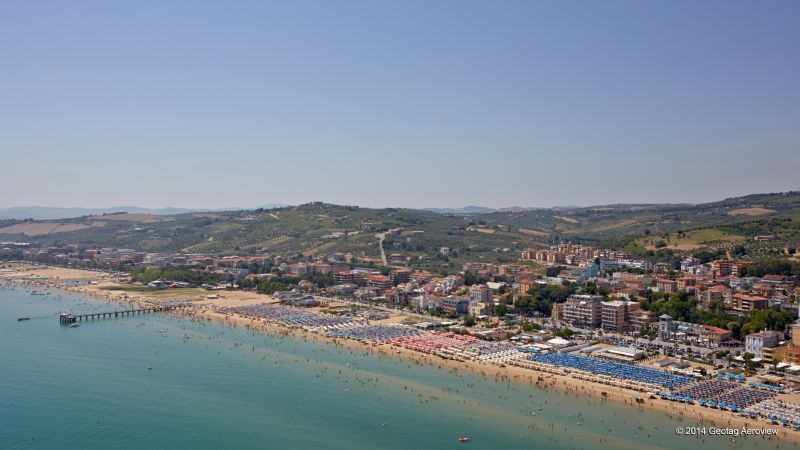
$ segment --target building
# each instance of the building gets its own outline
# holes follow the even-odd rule
[[[674,293],[678,291],[678,284],[675,280],[667,279],[659,279],[655,281],[658,292],[665,293]]]
[[[563,321],[569,323],[580,326],[586,326],[597,327],[602,324],[602,303],[603,297],[595,295],[573,295],[564,303],[563,316]]]
[[[448,314],[455,313],[461,315],[469,314],[470,299],[468,298],[448,296],[442,300],[442,304],[441,306],[443,311]]]
[[[720,302],[727,305],[728,304],[731,290],[727,286],[721,285],[715,285],[703,291],[697,296],[700,304],[707,309],[712,302]]]
[[[530,293],[537,285],[537,281],[530,279],[524,279],[519,281],[519,295],[526,295]]]
[[[337,284],[359,284],[363,282],[363,275],[359,272],[347,270],[348,271],[343,271],[334,273],[334,282]]]
[[[564,307],[565,303],[554,303],[552,306],[551,315],[551,319],[554,321],[563,321]]]
[[[492,294],[491,290],[487,287],[483,286],[471,286],[469,290],[469,294],[472,299],[479,302],[488,303],[492,302]]]
[[[630,327],[631,331],[638,332],[642,330],[649,330],[651,327],[651,325],[657,322],[657,318],[654,312],[641,309],[636,311],[630,312]]]
[[[712,275],[716,278],[722,278],[731,276],[733,273],[733,268],[734,262],[730,260],[724,259],[726,260],[716,260],[711,262]]]
[[[484,315],[489,312],[489,304],[487,303],[475,301],[474,300],[469,302],[469,315],[476,317]]]
[[[767,309],[769,306],[769,300],[766,298],[758,296],[741,293],[737,293],[732,295],[728,306],[731,310],[743,312],[751,312],[755,310]]]
[[[368,286],[375,287],[382,289],[388,289],[392,287],[392,283],[390,277],[388,276],[376,274],[377,275],[366,275],[366,282]]]
[[[792,325],[792,345],[796,348],[800,348],[800,323],[796,323]]]
[[[778,344],[782,337],[780,332],[773,331],[763,331],[758,333],[747,335],[745,342],[745,351],[754,354],[756,359],[760,360],[771,359],[771,349],[778,346]],[[770,358],[765,358],[768,354]]]
[[[712,326],[704,325],[701,327],[699,336],[701,340],[712,346],[720,346],[724,342],[730,340],[732,337],[732,332],[722,328]]]
[[[390,276],[392,281],[395,285],[409,282],[411,278],[412,271],[408,269],[395,269],[390,272]]]
[[[662,314],[659,318],[658,326],[659,334],[659,339],[668,342],[679,342],[690,343],[692,337],[699,337],[702,325],[679,321],[674,320],[670,315]]]
[[[678,278],[676,281],[677,283],[677,289],[683,291],[690,293],[694,293],[696,284],[696,279],[692,276],[686,276]]]
[[[638,311],[640,308],[639,302],[635,302],[615,300],[601,303],[601,325],[604,330],[621,333],[632,329],[630,317],[632,313]]]

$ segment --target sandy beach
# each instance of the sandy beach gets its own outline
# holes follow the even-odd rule
[[[62,289],[125,305],[151,305],[178,300],[184,301],[190,306],[177,312],[203,320],[214,320],[228,325],[296,337],[347,348],[351,351],[405,359],[409,364],[430,365],[456,373],[465,370],[500,381],[507,380],[547,389],[554,389],[577,396],[589,396],[605,401],[618,402],[632,408],[648,408],[672,417],[681,418],[711,426],[737,428],[769,428],[778,430],[778,436],[762,437],[766,440],[780,439],[800,444],[800,433],[768,424],[763,421],[749,420],[733,413],[657,399],[646,399],[644,404],[637,403],[635,399],[646,395],[642,393],[574,378],[569,375],[560,375],[514,366],[505,367],[473,361],[458,362],[388,344],[370,345],[347,339],[334,339],[318,333],[298,328],[291,328],[261,319],[254,319],[228,313],[219,312],[220,308],[278,301],[273,297],[256,293],[240,291],[224,291],[214,292],[220,298],[207,299],[209,292],[198,289],[163,290],[154,296],[144,292],[132,292],[108,289],[119,286],[122,277],[116,278],[107,273],[63,268],[15,264],[6,266],[0,273],[0,282],[31,287]],[[784,394],[780,397],[787,401],[800,403],[800,396],[796,394]],[[387,321],[396,322],[398,318],[394,317]],[[74,281],[76,285],[64,285]]]

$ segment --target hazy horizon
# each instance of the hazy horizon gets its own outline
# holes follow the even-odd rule
[[[304,202],[291,204],[283,202],[265,202],[255,205],[202,206],[190,207],[179,205],[151,206],[131,205],[88,206],[76,205],[61,206],[55,205],[24,205],[0,206],[0,209],[49,208],[60,209],[73,209],[102,210],[128,208],[155,210],[167,210],[171,209],[186,210],[252,210],[262,208],[272,208],[296,206],[321,201],[327,204],[357,206],[367,208],[401,208],[425,210],[430,209],[458,209],[474,207],[498,210],[513,208],[544,209],[553,208],[566,208],[573,207],[577,208],[621,204],[697,204],[710,203],[740,196],[736,195],[723,198],[719,198],[704,202],[693,202],[689,201],[679,202],[641,202],[637,203],[621,202],[610,202],[586,204],[520,205],[503,205],[499,206],[470,204],[464,205],[405,206],[391,205],[361,205],[353,203],[342,203],[319,200],[311,200]],[[794,189],[785,191],[767,192],[753,192],[741,195],[770,194],[776,194],[796,192],[799,190]]]
[[[232,4],[198,1],[115,3],[88,1],[70,3],[13,1],[0,4],[0,53],[5,63],[0,75],[0,145],[2,208],[23,205],[125,205],[187,208],[254,207],[267,202],[297,204],[315,201],[371,207],[443,208],[476,205],[496,208],[623,203],[702,203],[741,195],[800,189],[797,173],[800,161],[800,3],[792,1],[548,2],[442,1],[432,2],[238,2]]]

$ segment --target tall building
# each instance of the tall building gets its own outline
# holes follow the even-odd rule
[[[631,314],[639,310],[640,306],[638,302],[622,301],[616,300],[614,301],[602,302],[601,312],[602,316],[602,329],[615,332],[623,332],[631,330]]]
[[[572,295],[564,304],[563,317],[563,321],[579,326],[583,326],[596,327],[601,325],[602,321],[602,303],[603,297],[596,295]]]

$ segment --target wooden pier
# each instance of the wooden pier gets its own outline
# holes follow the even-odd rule
[[[160,307],[154,307],[135,309],[95,313],[79,314],[75,314],[63,313],[59,315],[60,324],[70,324],[78,322],[115,317],[122,317],[168,311],[175,309],[177,306],[162,306]]]

